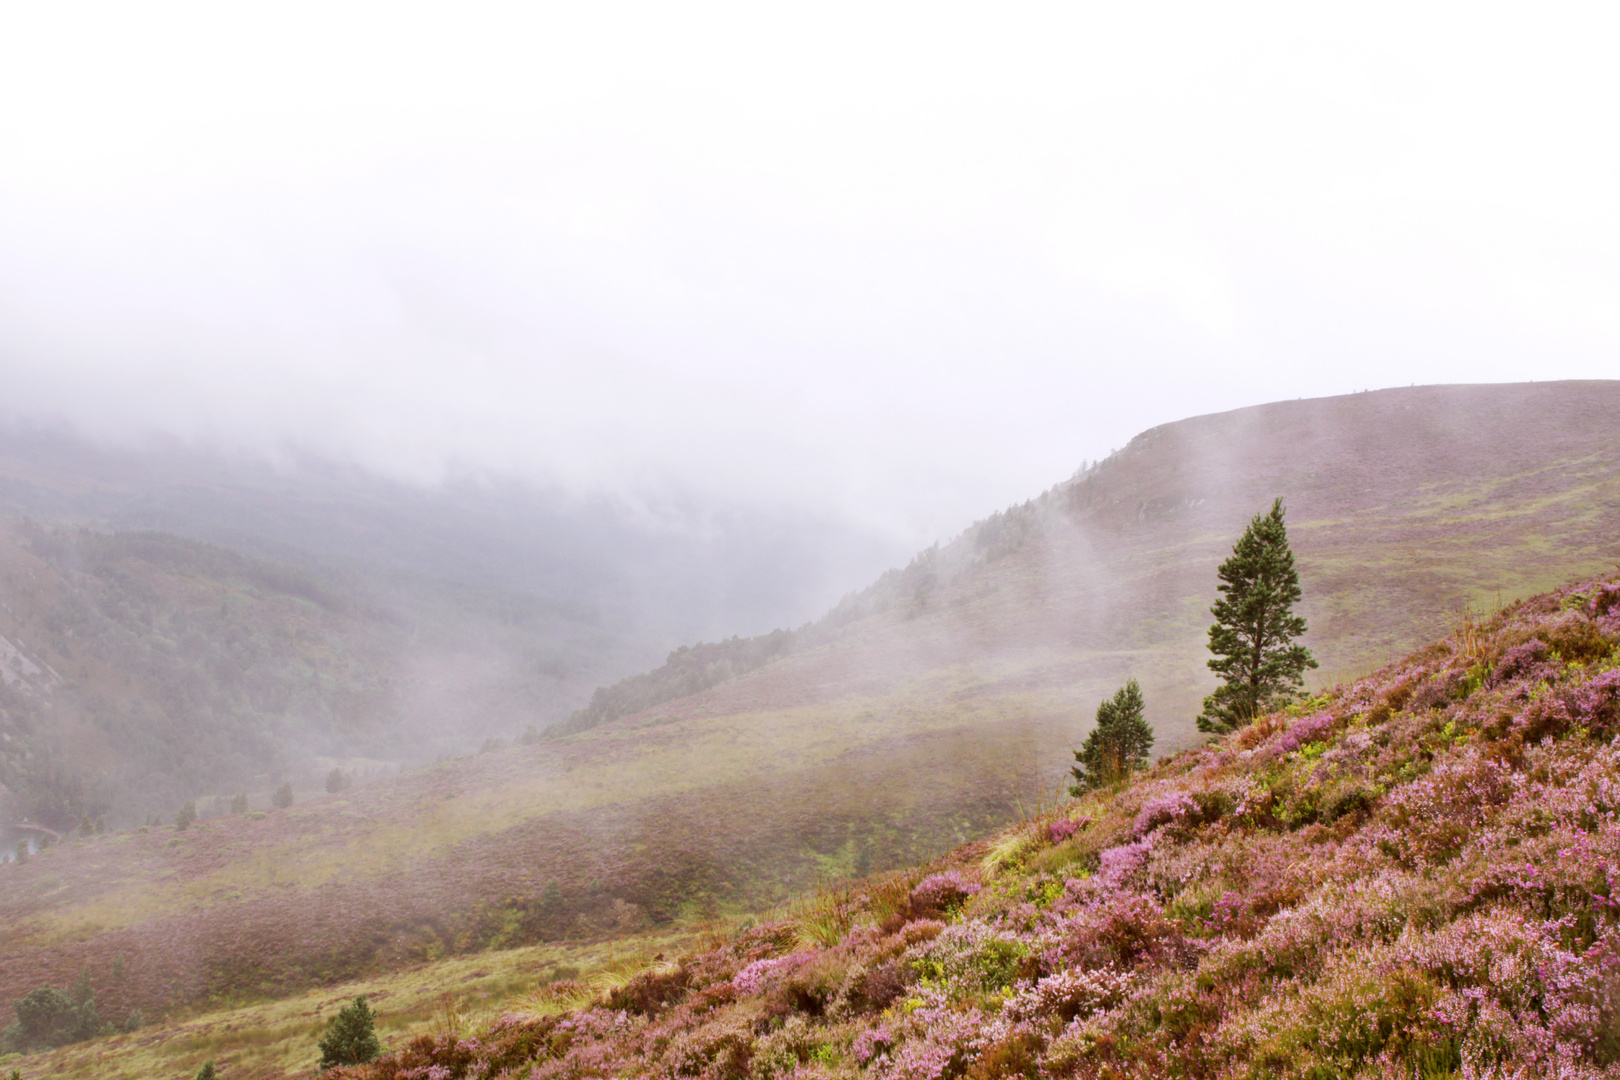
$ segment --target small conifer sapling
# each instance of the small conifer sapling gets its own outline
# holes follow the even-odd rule
[[[380,1055],[381,1047],[375,1033],[375,1018],[365,995],[360,995],[329,1021],[325,1035],[317,1042],[321,1052],[320,1069],[325,1069],[343,1065],[363,1064]]]
[[[1152,727],[1144,718],[1145,703],[1138,681],[1132,677],[1111,699],[1106,699],[1099,704],[1095,725],[1080,749],[1074,752],[1075,764],[1070,771],[1074,781],[1069,790],[1075,796],[1126,777],[1132,772],[1147,765],[1148,755],[1155,738]]]
[[[1224,682],[1206,699],[1196,725],[1201,732],[1225,733],[1246,725],[1261,713],[1303,690],[1303,671],[1319,666],[1308,649],[1295,640],[1306,632],[1306,620],[1291,610],[1302,594],[1286,532],[1282,499],[1277,497],[1269,513],[1256,515],[1218,571],[1220,596],[1210,610],[1216,620],[1209,630],[1209,650],[1215,655],[1207,664]]]

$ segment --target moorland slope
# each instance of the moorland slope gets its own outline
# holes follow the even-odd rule
[[[81,821],[103,819],[113,829],[138,824],[150,814],[169,819],[183,803],[200,798],[206,815],[214,800],[246,793],[253,808],[267,806],[272,788],[288,780],[301,791],[321,790],[321,763],[341,761],[349,775],[397,771],[398,761],[463,747],[471,730],[543,723],[534,699],[543,695],[540,676],[510,659],[523,639],[517,628],[480,649],[464,632],[410,619],[334,578],[161,533],[100,533],[0,520],[0,836],[9,850],[26,819],[40,837],[78,831]],[[486,640],[499,631],[491,619]]]
[[[1417,642],[1469,599],[1487,604],[1607,568],[1620,553],[1620,383],[1414,389],[1274,405],[1155,428],[1112,458],[882,579],[750,674],[554,740],[444,764],[282,810],[66,843],[18,868],[0,893],[0,1000],[88,972],[116,1007],[157,1011],[210,997],[273,994],[455,952],[537,940],[588,940],[751,910],[824,877],[858,876],[918,862],[1015,818],[1017,800],[1052,784],[1097,702],[1129,673],[1141,678],[1162,749],[1187,744],[1204,679],[1202,642],[1216,566],[1251,514],[1284,494],[1323,676],[1337,680]]]
[[[303,784],[302,765],[317,757],[429,761],[555,723],[585,702],[593,686],[643,668],[680,641],[722,630],[759,629],[824,607],[829,576],[845,581],[849,562],[871,574],[888,559],[852,528],[713,508],[697,530],[675,509],[642,508],[637,517],[609,499],[582,499],[537,486],[470,479],[426,486],[395,483],[320,461],[261,462],[181,446],[109,447],[51,430],[0,423],[0,562],[11,568],[0,590],[0,651],[55,672],[44,682],[9,684],[34,700],[0,703],[0,778],[34,821],[60,832],[85,813],[125,823],[155,812],[169,817],[187,799],[250,789],[258,800],[283,773]]]
[[[1620,575],[1610,575],[1457,622],[1448,638],[1207,745],[1165,758],[1144,775],[1040,811],[996,835],[899,871],[829,887],[699,944],[660,940],[635,969],[615,965],[588,982],[553,961],[576,953],[528,950],[423,968],[373,984],[390,1053],[376,1062],[327,1075],[348,1080],[655,1077],[947,1080],[1010,1077],[1281,1077],[1615,1076],[1620,1065],[1620,611]],[[352,986],[265,1007],[219,1011],[164,1030],[120,1035],[21,1060],[26,1075],[126,1077],[193,1071],[208,1057],[239,1080],[301,1075],[314,1059],[314,1038]],[[493,1010],[480,1023],[462,1019],[458,1002],[485,979]],[[440,993],[439,1019],[423,1021]]]
[[[660,964],[603,994],[537,996],[483,1030],[422,1036],[377,1062],[327,1073],[336,1080],[547,1078],[601,1076],[780,1078],[1214,1077],[1615,1076],[1620,1065],[1620,585],[1613,576],[1515,604],[1397,662],[1205,746],[1166,758],[1143,777],[1058,807],[925,867],[824,891],[792,917],[739,932],[721,945]]]
[[[1463,606],[1528,595],[1620,561],[1620,381],[1421,387],[1271,404],[1171,423],[1143,432],[1121,450],[1029,501],[992,516],[844,601],[823,619],[800,630],[680,650],[660,669],[605,688],[570,721],[576,729],[635,714],[751,716],[772,708],[823,706],[878,693],[913,702],[921,686],[931,707],[948,710],[967,696],[1022,697],[1032,723],[1049,714],[1071,716],[1134,673],[1142,683],[1165,747],[1197,738],[1191,721],[1212,682],[1202,663],[1215,568],[1252,515],[1284,496],[1291,540],[1304,578],[1311,644],[1331,681],[1427,639]],[[1389,610],[1422,613],[1411,619],[1389,619]]]

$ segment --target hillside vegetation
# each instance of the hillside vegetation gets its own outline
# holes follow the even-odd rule
[[[1615,1076],[1620,1065],[1620,583],[1613,576],[1516,603],[1481,621],[1462,620],[1448,639],[1210,744],[1163,760],[1145,776],[1050,810],[920,868],[822,891],[790,916],[737,932],[722,944],[660,964],[572,1009],[532,1002],[477,1032],[421,1036],[374,1063],[327,1072],[334,1080],[678,1076],[743,1078],[1272,1077]]]
[[[1020,802],[1058,784],[1099,700],[1136,675],[1162,750],[1194,744],[1192,719],[1210,685],[1203,642],[1217,566],[1251,515],[1284,494],[1316,651],[1327,682],[1346,682],[1417,643],[1471,599],[1477,609],[1609,569],[1620,555],[1620,389],[1608,384],[1413,389],[1278,405],[1170,424],[995,522],[993,543],[977,530],[885,577],[754,672],[555,739],[430,766],[328,796],[302,792],[291,809],[214,817],[180,832],[170,825],[62,842],[24,865],[0,867],[0,1002],[87,974],[109,1015],[279,995],[453,955],[534,942],[583,942],[740,916],[828,878],[857,877],[913,865],[1018,818]],[[693,671],[720,659],[690,649]]]
[[[431,748],[446,749],[498,715],[501,730],[538,721],[532,699],[544,692],[540,677],[489,657],[469,657],[470,643],[420,627],[366,593],[333,578],[160,533],[103,533],[0,521],[0,672],[0,802],[0,836],[24,818],[56,833],[73,833],[85,819],[106,819],[113,828],[139,823],[149,813],[168,819],[188,800],[250,793],[253,807],[266,806],[272,788],[290,778],[301,788],[314,787],[315,759],[344,760],[360,776]]]
[[[21,816],[61,833],[87,814],[117,824],[172,815],[189,800],[249,794],[257,809],[283,777],[306,789],[337,764],[355,775],[462,753],[560,722],[587,701],[592,687],[644,668],[674,644],[704,634],[767,626],[824,606],[828,580],[868,575],[888,560],[857,528],[707,506],[702,530],[674,510],[625,507],[523,484],[448,480],[430,488],[394,483],[317,461],[257,462],[179,446],[103,447],[63,433],[0,422],[0,563],[14,568],[0,583],[0,662],[19,654],[54,671],[28,701],[11,700],[0,755],[0,835]]]

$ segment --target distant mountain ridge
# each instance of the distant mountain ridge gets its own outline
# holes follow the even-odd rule
[[[758,626],[803,609],[844,559],[880,565],[861,537],[832,525],[735,516],[704,537],[641,527],[610,505],[516,485],[466,484],[419,490],[314,461],[287,468],[172,446],[133,450],[102,447],[57,431],[0,427],[0,561],[15,566],[0,592],[6,646],[69,671],[57,691],[0,704],[0,783],[59,830],[108,812],[121,822],[171,813],[189,798],[263,790],[287,775],[304,781],[314,758],[432,760],[557,723],[585,701],[592,686],[643,667],[672,643],[715,627]],[[306,652],[311,665],[274,676],[283,688],[256,704],[242,696],[242,686],[265,673],[265,656],[249,660],[239,639],[252,628],[214,608],[240,601],[276,627],[301,626],[314,650],[292,638],[275,646],[276,666]],[[192,668],[159,686],[148,674],[177,664]],[[299,601],[313,599],[321,619],[300,621]]]
[[[1417,640],[1418,628],[1370,637],[1356,571],[1339,562],[1340,553],[1366,542],[1378,558],[1403,548],[1414,551],[1416,563],[1375,583],[1403,590],[1419,610],[1439,611],[1484,599],[1499,587],[1517,596],[1557,580],[1553,565],[1587,572],[1620,555],[1620,546],[1583,518],[1612,519],[1615,469],[1620,466],[1620,381],[1426,387],[1266,405],[1161,425],[1040,495],[975,523],[949,543],[927,549],[801,628],[677,649],[662,667],[603,688],[558,731],[577,731],[719,688],[778,663],[867,629],[875,615],[909,623],[946,605],[971,610],[967,581],[1004,589],[986,567],[1029,548],[1019,574],[1036,576],[1071,603],[1025,602],[1023,618],[1044,621],[1049,646],[1062,649],[1080,634],[1142,645],[1142,627],[1107,619],[1089,627],[1049,617],[1054,605],[1100,617],[1115,604],[1131,605],[1130,590],[1109,589],[1102,578],[1135,579],[1150,604],[1177,589],[1191,606],[1179,650],[1189,661],[1174,680],[1173,701],[1189,704],[1198,693],[1199,597],[1214,587],[1189,580],[1203,571],[1170,553],[1192,542],[1208,558],[1274,495],[1284,495],[1306,571],[1314,640],[1334,667],[1352,666]],[[1494,565],[1487,551],[1475,567],[1449,559],[1451,545],[1485,528],[1493,545],[1507,548],[1544,524],[1525,515],[1561,504],[1579,542],[1546,567]],[[1159,563],[1143,577],[1142,560],[1157,550]],[[1338,529],[1356,532],[1352,542],[1330,535]],[[1027,636],[1028,625],[1006,632]]]

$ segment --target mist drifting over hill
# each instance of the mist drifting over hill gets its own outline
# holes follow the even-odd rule
[[[1610,769],[1589,739],[1613,718],[1582,695],[1613,656],[1564,633],[1614,616],[1568,590],[1620,561],[1620,143],[1613,139],[1615,15],[1597,7],[1422,6],[813,4],[382,5],[372,0],[235,5],[19,6],[0,32],[0,1075],[196,1076],[211,1055],[225,1080],[308,1075],[315,1031],[356,993],[371,994],[390,1050],[426,1033],[438,1041],[378,1069],[490,1080],[498,1073],[730,1069],[730,1080],[944,1080],[1101,1075],[1401,1073],[1614,1072],[1613,1047],[1525,1013],[1532,998],[1613,1028],[1609,983],[1467,985],[1428,967],[1441,921],[1572,972],[1611,945],[1594,907],[1559,908],[1562,930],[1502,936],[1531,900],[1464,913],[1399,874],[1477,886],[1471,797],[1517,770]],[[1191,723],[1204,694],[1213,571],[1253,514],[1283,499],[1327,713],[1274,718],[1227,760]],[[974,847],[1048,796],[1097,706],[1133,678],[1167,763],[1150,791],[1201,807],[1163,822],[1131,793],[1006,841],[1030,860],[989,871]],[[1321,977],[1249,961],[1339,899],[1309,877],[1323,865],[1366,875],[1417,906],[1367,916],[1390,940],[1341,954]],[[1413,654],[1399,671],[1437,687],[1407,699],[1372,670],[1528,595],[1553,596],[1490,624],[1501,648]],[[1550,694],[1592,722],[1517,747],[1486,704],[1529,717]],[[855,924],[805,890],[898,874]],[[960,982],[974,941],[1029,963],[981,994]],[[1406,814],[1433,773],[1459,789],[1438,836]],[[904,879],[948,852],[960,896]],[[1276,797],[1252,815],[1221,802],[1247,775]],[[1125,901],[1096,890],[1151,847]],[[1189,863],[1229,857],[1255,871],[1236,884]]]

